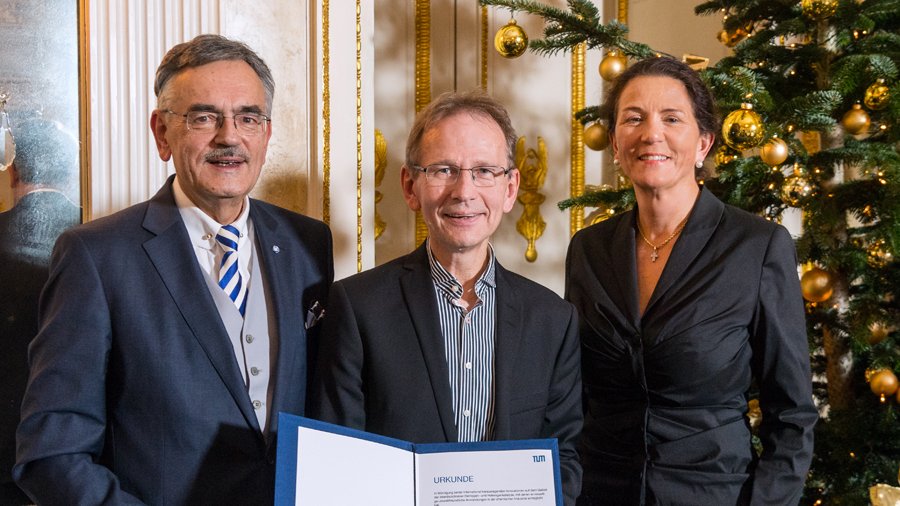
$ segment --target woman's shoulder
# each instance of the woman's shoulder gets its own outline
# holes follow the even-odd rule
[[[572,243],[592,243],[598,241],[605,242],[609,240],[624,220],[630,220],[633,211],[629,210],[599,222],[587,226],[581,229],[573,235]]]
[[[724,204],[723,221],[728,227],[739,230],[742,234],[760,234],[770,236],[780,229],[787,230],[782,225],[776,222],[729,204]]]

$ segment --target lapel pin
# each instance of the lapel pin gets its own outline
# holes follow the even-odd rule
[[[280,251],[280,247],[277,245],[273,245],[272,249],[274,253],[279,253]]]

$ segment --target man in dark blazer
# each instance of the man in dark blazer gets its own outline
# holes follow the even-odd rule
[[[15,459],[15,434],[20,414],[20,407],[28,376],[27,349],[38,330],[37,314],[40,291],[47,279],[50,254],[57,238],[63,231],[80,223],[80,209],[63,193],[69,181],[76,181],[79,165],[79,147],[76,139],[55,122],[39,119],[17,123],[16,132],[17,153],[14,163],[9,167],[10,183],[15,204],[10,210],[0,213],[0,346],[0,371],[4,372],[0,385],[0,506],[28,504],[30,500],[13,482],[11,472]]]
[[[330,230],[318,221],[248,198],[262,168],[271,131],[270,115],[274,85],[267,65],[247,46],[218,36],[205,35],[171,48],[156,73],[157,107],[150,120],[161,159],[174,161],[175,174],[151,200],[65,232],[58,241],[41,305],[41,330],[29,348],[30,374],[18,430],[18,456],[13,473],[17,482],[38,504],[271,504],[273,499],[276,416],[279,411],[303,414],[306,400],[307,345],[312,336],[306,309],[323,305],[333,276]]]
[[[577,318],[573,307],[544,287],[504,269],[496,260],[488,239],[514,205],[520,177],[512,159],[516,136],[504,107],[481,93],[442,95],[419,115],[410,134],[401,180],[407,204],[413,211],[421,211],[429,233],[426,243],[407,256],[335,283],[329,297],[328,317],[324,324],[312,396],[311,417],[417,443],[546,438],[558,438],[565,503],[573,504],[580,487],[581,470],[574,445],[582,423]]]

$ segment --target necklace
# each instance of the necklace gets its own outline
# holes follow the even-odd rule
[[[671,235],[658,245],[651,243],[644,233],[640,224],[640,220],[637,220],[638,231],[645,243],[653,249],[650,255],[651,262],[656,262],[659,257],[658,250],[666,245],[681,232],[686,224],[687,219],[687,215],[682,221],[677,228]]]

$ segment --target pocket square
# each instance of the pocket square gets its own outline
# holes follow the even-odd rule
[[[307,310],[305,322],[305,329],[309,329],[313,327],[318,324],[321,319],[325,317],[325,309],[320,305],[318,301],[314,301],[311,307]]]

